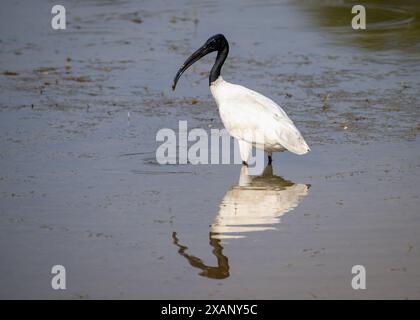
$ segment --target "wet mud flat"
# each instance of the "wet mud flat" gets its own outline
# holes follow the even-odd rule
[[[106,298],[301,298],[305,299],[352,298],[416,299],[420,297],[419,142],[419,84],[418,44],[411,40],[419,33],[418,8],[408,0],[396,10],[392,5],[375,10],[374,32],[363,35],[346,31],[341,18],[347,4],[300,2],[243,2],[228,6],[221,2],[182,2],[80,1],[68,6],[68,29],[63,33],[53,32],[44,16],[52,8],[48,1],[35,1],[29,5],[6,1],[1,14],[0,96],[0,298],[60,298],[83,299]],[[223,128],[206,82],[213,57],[208,57],[189,72],[175,93],[170,92],[171,79],[184,58],[213,33],[223,32],[232,41],[230,55],[222,72],[225,79],[251,87],[280,103],[300,129],[313,150],[302,158],[288,153],[275,154],[273,166],[256,177],[249,177],[240,165],[159,165],[155,158],[157,130],[178,127],[178,120],[187,120],[189,128]],[[62,263],[67,269],[67,290],[51,290],[51,266]],[[367,270],[367,290],[351,289],[351,267],[362,264]],[[28,9],[35,18],[18,24]],[[388,45],[397,37],[401,42],[399,46]],[[379,6],[372,0],[372,11]]]

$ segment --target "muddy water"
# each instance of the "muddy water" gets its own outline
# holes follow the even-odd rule
[[[419,141],[419,64],[420,8],[415,1],[390,2],[386,6],[377,1],[367,1],[367,31],[350,30],[351,8],[347,1],[240,2],[210,1],[91,1],[67,1],[67,31],[53,31],[50,27],[51,1],[3,2],[0,17],[0,254],[0,298],[9,298],[295,298],[312,299],[335,298],[420,298]],[[178,120],[187,120],[189,128],[222,128],[221,122],[207,86],[207,73],[214,57],[207,57],[183,76],[175,93],[169,91],[172,78],[183,59],[212,34],[223,32],[231,43],[231,52],[223,71],[224,79],[256,89],[280,103],[299,127],[313,150],[307,155],[275,154],[274,163],[259,176],[249,177],[240,165],[157,165],[155,133],[163,127],[178,129]],[[51,266],[63,264],[67,271],[67,290],[51,290]],[[367,289],[355,291],[351,286],[351,267],[360,264],[367,270]]]

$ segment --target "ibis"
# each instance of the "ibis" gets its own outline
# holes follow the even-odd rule
[[[287,150],[299,155],[307,153],[310,149],[299,131],[283,109],[274,101],[259,93],[242,86],[225,81],[220,74],[223,65],[229,53],[229,44],[224,35],[218,34],[209,38],[204,45],[192,54],[179,69],[173,81],[172,89],[175,90],[178,81],[182,74],[193,64],[211,52],[217,52],[217,57],[209,75],[209,82],[210,90],[216,102],[222,122],[229,134],[238,140],[240,153],[243,165],[247,165],[248,159],[253,147],[263,150],[268,154],[268,162],[272,163],[272,153]]]

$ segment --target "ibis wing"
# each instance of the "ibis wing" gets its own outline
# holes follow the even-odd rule
[[[236,94],[223,102],[231,104],[233,108],[221,108],[227,110],[235,110],[236,114],[224,115],[222,113],[222,118],[229,120],[224,123],[229,132],[236,138],[259,144],[264,144],[267,149],[278,149],[283,147],[297,154],[304,154],[310,150],[301,134],[292,121],[287,115],[283,109],[270,99],[252,90],[242,87],[242,90],[238,90]],[[254,135],[250,138],[249,131]],[[255,139],[254,141],[250,141],[250,139]]]

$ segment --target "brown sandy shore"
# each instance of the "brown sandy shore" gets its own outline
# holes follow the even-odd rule
[[[72,1],[67,3],[67,31],[52,31],[50,24],[52,2],[39,0],[28,2],[3,1],[0,19],[0,299],[18,298],[85,299],[105,298],[301,299],[420,299],[420,288],[419,133],[420,67],[419,63],[420,9],[413,1],[399,1],[398,7],[369,0],[371,21],[364,35],[347,28],[350,6],[329,1],[316,6],[310,1],[245,1],[227,4],[222,1]],[[170,87],[173,75],[186,56],[212,34],[223,32],[232,44],[230,54],[222,72],[225,79],[255,89],[280,103],[295,122],[313,150],[305,157],[288,153],[274,154],[273,176],[256,178],[250,188],[239,187],[240,165],[159,165],[155,158],[157,130],[178,127],[178,120],[188,120],[188,128],[223,128],[206,81],[214,56],[208,56],[186,73],[175,94]],[[51,290],[51,266],[63,264],[67,271],[67,290]],[[367,270],[367,290],[351,289],[351,267],[362,264]],[[236,208],[239,216],[226,218],[231,208]],[[219,235],[208,234],[219,224]],[[248,202],[251,197],[265,201]]]

